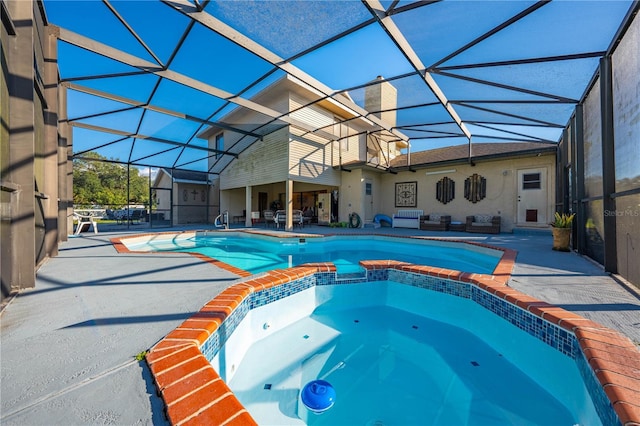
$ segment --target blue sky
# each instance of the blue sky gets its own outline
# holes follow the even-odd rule
[[[533,104],[526,101],[547,99],[541,93],[579,100],[598,65],[598,57],[578,60],[446,70],[452,76],[435,73],[434,78],[449,100],[476,103],[454,106],[479,142],[491,141],[491,136],[510,137],[503,130],[530,135],[530,139],[557,141],[562,129],[533,126],[534,122],[513,117],[525,117],[564,126],[573,111],[573,104]],[[242,96],[249,97],[283,74],[271,64],[196,23],[174,56],[174,52],[190,20],[159,1],[111,1],[111,5],[132,27],[164,65],[171,59],[169,69],[235,95],[259,79],[270,76]],[[606,48],[632,2],[631,1],[554,1],[440,65],[453,66],[600,51]],[[360,1],[230,1],[210,3],[206,11],[286,59],[370,19],[371,15]],[[58,44],[61,76],[76,84],[196,117],[201,120],[221,118],[232,106],[222,109],[226,101],[174,82],[151,75],[127,75],[139,70],[62,42]],[[392,16],[395,23],[426,68],[462,46],[535,3],[522,1],[445,1]],[[292,61],[295,66],[337,91],[359,86],[381,75],[390,78],[416,71],[381,26],[375,22]],[[130,105],[71,90],[69,94],[69,117],[87,125],[115,128],[120,131],[201,146],[205,143],[194,138],[201,124],[159,113],[130,109]],[[50,22],[153,63],[155,59],[126,29],[103,2],[46,0],[45,7]],[[202,151],[178,148],[156,141],[141,141],[74,127],[74,153],[113,142],[98,152],[124,161],[141,159],[166,167],[186,164],[201,170],[207,167]],[[435,101],[435,97],[417,73],[392,82],[398,90],[398,106],[407,107]],[[451,119],[441,106],[404,109],[398,112],[398,124],[405,127]],[[420,150],[467,142],[464,137],[413,140],[411,149]],[[476,121],[501,122],[494,130],[472,124]],[[363,102],[362,88],[350,92],[356,102]],[[430,127],[437,131],[451,131],[452,124]],[[529,94],[508,90],[509,86],[523,87]],[[478,84],[477,80],[489,81],[492,85]]]

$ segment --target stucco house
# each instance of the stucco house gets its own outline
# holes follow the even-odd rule
[[[367,119],[358,118],[343,104],[317,96],[314,90],[288,75],[280,79],[255,96],[258,101],[293,119],[252,143],[233,161],[220,170],[214,185],[218,190],[211,195],[217,197],[221,211],[228,211],[231,217],[242,217],[248,227],[252,225],[250,212],[261,215],[266,209],[312,209],[314,220],[323,221],[349,221],[349,213],[356,212],[365,224],[372,221],[377,213],[391,216],[399,209],[419,209],[427,213],[451,214],[453,221],[464,221],[466,215],[489,214],[502,216],[502,232],[511,232],[516,226],[547,227],[554,210],[555,190],[556,145],[536,143],[492,143],[472,144],[471,156],[467,145],[403,154],[402,150],[408,148],[407,138],[393,129],[396,124],[395,112],[387,111],[396,107],[396,89],[380,77],[365,89],[364,108],[388,125],[385,129]],[[224,128],[212,126],[198,136],[209,140],[209,147],[223,152],[233,144],[242,143],[247,137]],[[223,121],[236,127],[260,121],[256,113],[238,108],[227,115]],[[323,128],[324,132],[311,132],[305,129],[304,123]],[[465,197],[465,187],[479,188],[477,195]],[[210,158],[210,170],[215,170],[219,156]],[[447,191],[447,196],[438,196],[438,191],[442,192],[443,184]],[[343,95],[347,104],[352,101],[347,93]]]

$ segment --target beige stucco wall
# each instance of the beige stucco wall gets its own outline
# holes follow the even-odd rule
[[[387,175],[378,172],[374,172],[364,169],[357,169],[350,172],[342,172],[342,184],[339,190],[339,219],[342,221],[349,221],[349,214],[354,212],[358,214],[363,222],[381,212],[381,202],[385,201],[387,197],[383,192],[383,186],[380,181]],[[366,184],[368,180],[372,184],[371,211],[371,217],[367,219],[367,204],[369,201],[366,195]]]
[[[363,172],[361,169],[357,169],[350,172],[342,172],[342,184],[339,189],[338,197],[339,203],[338,215],[339,221],[348,221],[350,213],[355,212],[359,214],[362,218],[364,211],[363,207],[364,199],[364,183]]]
[[[395,206],[395,183],[417,181],[417,209],[422,209],[426,213],[442,213],[451,215],[453,221],[464,222],[467,215],[478,214],[490,214],[502,216],[501,228],[502,232],[511,232],[517,224],[518,182],[517,183],[518,169],[546,169],[546,183],[547,195],[546,218],[550,221],[554,210],[555,190],[555,155],[543,155],[533,157],[477,162],[475,166],[467,164],[459,164],[429,169],[421,169],[415,172],[401,172],[396,175],[385,175],[381,182],[379,195],[382,199],[380,213],[392,216],[399,208]],[[479,174],[486,179],[486,198],[476,203],[469,202],[464,196],[464,185],[465,179],[475,173]],[[436,183],[445,176],[455,180],[455,199],[444,205],[436,199]],[[455,169],[455,172],[429,175],[425,172]]]

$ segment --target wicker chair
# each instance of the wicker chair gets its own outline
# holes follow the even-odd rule
[[[466,232],[481,233],[485,233],[496,234],[500,233],[501,216],[489,215],[474,215],[466,217],[466,226],[465,228]]]
[[[420,223],[419,225],[421,230],[438,231],[447,231],[451,222],[451,215],[433,214],[433,213],[429,215],[424,215],[420,216]]]

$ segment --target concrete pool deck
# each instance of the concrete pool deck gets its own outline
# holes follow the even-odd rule
[[[47,261],[38,272],[36,288],[22,293],[10,301],[2,311],[0,362],[2,371],[0,424],[7,425],[169,424],[164,415],[164,403],[158,395],[147,364],[136,360],[134,355],[149,349],[227,287],[242,280],[237,275],[191,256],[182,254],[160,255],[153,254],[117,253],[110,239],[148,231],[106,232],[101,228],[99,234],[87,233],[61,244],[59,256]],[[630,338],[637,345],[640,340],[640,299],[634,290],[620,284],[592,262],[574,253],[558,253],[551,250],[551,236],[514,234],[487,235],[385,228],[355,230],[311,226],[302,230],[306,233],[377,233],[399,235],[413,235],[468,240],[518,251],[509,286],[531,296],[556,305],[618,331]]]

